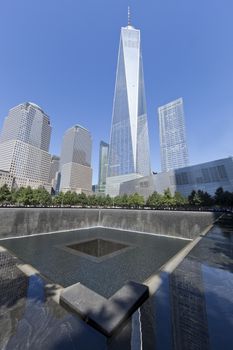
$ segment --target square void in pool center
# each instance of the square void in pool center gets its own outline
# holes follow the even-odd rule
[[[67,247],[76,252],[98,258],[104,257],[113,253],[118,252],[123,249],[128,247],[128,245],[120,243],[121,242],[112,241],[99,238],[82,242],[78,242],[68,245],[67,246]]]

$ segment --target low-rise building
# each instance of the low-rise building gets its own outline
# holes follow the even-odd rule
[[[155,191],[162,194],[168,187],[173,195],[176,191],[187,197],[194,190],[200,190],[208,192],[210,195],[214,195],[217,188],[221,187],[226,191],[233,192],[233,157],[229,157],[204,163],[163,172],[140,178],[125,182],[120,185],[120,194],[129,194],[137,192],[138,193],[146,198]]]

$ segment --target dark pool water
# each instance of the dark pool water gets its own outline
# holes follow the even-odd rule
[[[42,235],[17,239],[11,239],[3,241],[4,246],[25,262],[30,264],[51,280],[65,287],[80,282],[89,288],[106,297],[109,297],[130,280],[141,282],[145,281],[150,275],[154,273],[173,256],[181,249],[187,245],[190,241],[161,236],[151,235],[105,228],[93,228],[89,229],[68,232]],[[98,247],[97,239],[102,241],[101,248],[106,250],[106,246],[103,242],[114,242],[117,248],[121,248],[114,252],[113,249],[114,243],[109,243],[108,248],[110,251],[101,258],[91,256],[91,254],[87,254],[89,248],[82,243],[89,240],[93,242],[92,251],[98,255],[95,251]],[[79,243],[81,244],[80,248],[87,251],[80,254],[70,247]]]

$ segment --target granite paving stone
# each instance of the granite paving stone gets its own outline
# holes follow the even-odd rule
[[[88,323],[105,335],[109,337],[113,335],[121,326],[143,303],[149,296],[149,290],[147,286],[131,281],[130,281],[117,291],[111,298],[107,299],[92,291],[86,287],[79,283],[78,283],[63,290],[60,296],[60,304],[64,305],[81,316]]]

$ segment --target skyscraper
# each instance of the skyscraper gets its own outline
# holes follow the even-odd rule
[[[63,138],[62,148],[61,155],[61,176],[60,191],[66,192],[69,191],[79,193],[83,192],[89,195],[92,191],[92,178],[91,157],[92,141],[90,132],[84,128],[79,125],[76,125],[66,131]]]
[[[108,178],[107,179],[106,192],[113,196],[118,194],[120,183],[137,177],[149,175],[150,171],[149,141],[148,132],[147,118],[145,94],[143,68],[140,44],[140,31],[134,28],[129,21],[128,26],[121,29],[120,43],[119,48],[116,78],[111,131],[109,151]]]
[[[103,193],[105,192],[106,182],[107,173],[108,167],[108,160],[109,144],[108,144],[103,141],[100,142],[99,157],[99,176],[98,187],[98,191]]]
[[[51,133],[51,127],[49,118],[39,106],[30,102],[26,102],[10,109],[8,116],[5,119],[0,139],[0,169],[8,172],[14,176],[15,180],[15,186],[30,186],[34,188],[41,186],[45,187],[49,192],[51,188],[49,181],[49,176],[51,155],[48,153]]]
[[[51,159],[50,169],[49,178],[49,183],[51,183],[51,186],[54,191],[56,190],[57,184],[57,180],[58,174],[60,167],[60,157],[53,155]]]
[[[161,163],[161,168],[163,172],[169,170],[183,167],[188,166],[189,161],[188,158],[188,153],[186,141],[185,123],[184,118],[183,101],[182,97],[178,99],[158,108],[159,127],[160,137]]]

